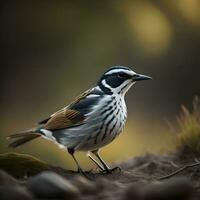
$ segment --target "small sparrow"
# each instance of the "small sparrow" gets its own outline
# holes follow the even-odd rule
[[[15,134],[9,136],[9,139],[15,140],[9,144],[9,147],[15,148],[23,144],[39,137],[42,137],[50,140],[54,142],[60,147],[66,149],[73,158],[77,166],[80,173],[84,173],[83,172],[74,154],[77,151],[88,151],[88,157],[103,171],[108,173],[117,168],[111,169],[99,155],[99,150],[106,145],[112,142],[121,132],[127,118],[127,110],[124,98],[125,95],[132,85],[138,81],[151,79],[151,77],[139,74],[136,73],[127,67],[121,66],[114,66],[107,70],[101,77],[95,86],[82,94],[73,102],[67,106],[53,114],[49,117],[39,122],[38,123],[38,127]],[[91,156],[95,155],[99,162]]]

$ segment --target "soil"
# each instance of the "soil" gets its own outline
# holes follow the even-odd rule
[[[47,170],[60,175],[76,187],[79,191],[79,195],[77,195],[77,199],[83,200],[107,199],[117,199],[150,200],[191,200],[195,200],[200,199],[200,164],[195,166],[189,167],[170,177],[162,178],[165,176],[179,169],[187,164],[198,162],[196,159],[191,157],[186,160],[181,159],[178,155],[153,155],[151,154],[134,158],[122,163],[117,163],[112,167],[119,166],[121,170],[116,170],[111,173],[107,174],[94,170],[86,173],[87,178],[80,176],[77,172],[66,170],[62,168],[48,165],[43,162],[28,155],[23,155],[24,163],[28,160],[32,159],[31,165],[35,169],[27,165],[27,168],[21,169],[20,165],[16,158],[14,165],[16,169],[12,171],[10,166],[13,161],[13,157],[21,158],[21,154],[7,154],[0,157],[0,169],[2,169],[19,180],[21,184],[25,185],[29,178],[39,173]]]

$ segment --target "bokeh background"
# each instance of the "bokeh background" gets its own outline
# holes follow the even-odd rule
[[[130,67],[137,72],[152,76],[155,80],[136,84],[126,96],[129,117],[124,131],[119,138],[102,150],[105,159],[110,162],[125,160],[130,157],[150,152],[157,153],[165,153],[174,149],[176,136],[170,129],[169,124],[176,124],[176,118],[182,104],[191,107],[192,98],[200,93],[200,0],[162,0],[158,1],[144,0],[127,0],[95,1],[87,0],[83,1],[51,0],[2,0],[0,10],[0,21],[1,71],[0,75],[1,87],[0,99],[1,103],[0,128],[0,152],[8,152],[6,137],[8,135],[34,126],[37,121],[46,117],[72,101],[76,96],[96,83],[102,73],[109,67],[115,65],[122,65]],[[16,150],[18,152],[32,154],[52,164],[70,168],[75,166],[69,155],[50,142],[42,139],[38,139]],[[87,168],[91,167],[91,163],[82,152],[77,154],[82,164]]]

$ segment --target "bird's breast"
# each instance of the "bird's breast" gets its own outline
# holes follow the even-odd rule
[[[98,143],[102,145],[102,146],[107,144],[113,141],[121,132],[124,126],[127,116],[127,112],[126,105],[124,99],[119,96],[115,96],[113,97],[112,98],[112,102],[104,108],[100,114],[102,117],[101,127],[100,128],[98,133],[96,137],[95,143]]]

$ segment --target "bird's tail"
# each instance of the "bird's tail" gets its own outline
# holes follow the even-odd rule
[[[27,130],[16,134],[13,134],[9,136],[8,137],[9,140],[12,140],[10,144],[7,146],[10,148],[15,148],[24,144],[28,142],[41,136],[41,134],[39,130],[40,129],[29,129],[31,130]]]

